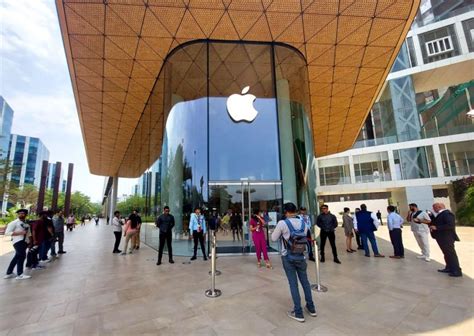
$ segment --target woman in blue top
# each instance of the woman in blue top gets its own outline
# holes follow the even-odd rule
[[[194,242],[194,252],[191,260],[197,260],[197,255],[198,241],[199,241],[201,248],[204,260],[207,260],[206,251],[205,253],[204,237],[206,233],[206,225],[204,217],[201,213],[201,209],[197,207],[191,215],[189,229],[193,236]]]

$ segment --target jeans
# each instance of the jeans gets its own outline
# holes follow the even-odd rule
[[[63,246],[64,240],[64,231],[60,231],[55,233],[57,239],[58,245],[58,252],[62,253],[63,252],[64,252]]]
[[[329,232],[321,230],[320,236],[321,240],[321,248],[320,246],[321,253],[321,257],[324,258],[325,254],[325,249],[326,239],[330,239],[329,240],[332,250],[332,252],[334,259],[337,259],[337,251],[335,241],[335,232],[333,231],[329,231]]]
[[[115,240],[113,252],[115,252],[119,251],[119,246],[121,241],[122,233],[121,231],[117,232],[114,231]]]
[[[307,275],[307,265],[306,260],[291,260],[286,256],[282,256],[282,263],[289,283],[290,291],[294,305],[294,312],[296,316],[301,317],[303,314],[300,295],[298,287],[298,278],[302,286],[307,307],[311,310],[316,308],[312,299],[311,287]]]
[[[170,261],[173,260],[172,249],[172,232],[170,231],[170,232],[159,233],[159,246],[158,261],[161,262],[164,248],[166,241],[168,252],[168,256]]]
[[[51,246],[51,242],[49,239],[45,239],[41,244],[40,246],[39,253],[39,260],[48,260],[48,251],[50,250]]]
[[[404,248],[402,240],[402,230],[398,228],[395,228],[389,231],[389,233],[391,242],[393,246],[394,252],[394,256],[397,256],[404,257]]]
[[[7,270],[7,274],[12,274],[15,267],[16,265],[17,269],[17,274],[18,276],[22,274],[23,273],[23,269],[24,263],[26,256],[27,243],[23,240],[15,243],[13,246],[15,250],[15,255],[11,261]]]
[[[363,247],[365,251],[365,255],[370,255],[370,252],[367,239],[368,240],[371,242],[372,249],[375,255],[378,255],[379,253],[376,241],[374,232],[369,232],[365,233],[360,233],[362,244]]]
[[[34,246],[32,247],[31,247],[27,254],[27,258],[26,265],[27,268],[36,268],[38,265],[38,260],[39,248],[38,246]]]

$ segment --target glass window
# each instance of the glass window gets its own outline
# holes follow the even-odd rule
[[[396,150],[394,150],[395,173],[398,179],[406,180],[424,178],[437,177],[437,173],[435,164],[433,150],[431,146],[419,147]]]
[[[445,144],[440,145],[440,149],[444,172],[445,176],[455,176],[470,175],[474,174],[474,141],[464,141],[466,142],[461,142]]]
[[[463,21],[463,27],[466,40],[466,41],[468,45],[469,52],[474,52],[474,18],[471,19]]]
[[[340,157],[342,158],[324,159],[318,161],[320,182],[320,185],[324,186],[327,185],[333,185],[350,184],[351,182],[349,164],[349,157]]]
[[[456,56],[460,54],[456,32],[454,26],[450,25],[425,33],[419,35],[420,44],[423,57],[423,61],[425,64],[448,58]],[[440,47],[444,45],[444,50]]]
[[[354,163],[356,183],[363,183],[385,181],[390,181],[391,177],[387,152],[379,152],[370,154],[358,155],[354,156]]]

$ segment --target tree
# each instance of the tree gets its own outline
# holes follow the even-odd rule
[[[38,192],[37,188],[33,185],[29,184],[26,184],[21,187],[10,188],[9,201],[14,204],[18,205],[22,208],[36,204],[38,196]]]
[[[145,208],[146,201],[144,197],[137,195],[133,195],[135,196],[131,196],[126,199],[122,201],[117,203],[117,210],[121,212],[121,214],[126,215],[130,214],[134,209],[141,211]]]

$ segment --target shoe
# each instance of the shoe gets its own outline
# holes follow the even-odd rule
[[[161,261],[159,261],[155,264],[159,266],[160,264],[161,266]]]
[[[131,250],[130,249],[129,254],[133,254],[133,251]]]
[[[118,251],[113,251],[114,254],[119,253],[121,253],[121,251],[116,250]]]
[[[334,263],[339,264],[341,264],[340,260],[337,258],[335,258],[334,261]]]
[[[7,274],[2,278],[7,279],[8,279],[16,277],[16,274],[12,273],[11,274]]]
[[[30,278],[32,277],[29,275],[22,274],[14,278],[17,280],[31,279]]]
[[[417,255],[416,258],[419,259],[424,259],[425,257],[422,253],[421,255]]]
[[[449,273],[450,278],[451,277],[462,277],[462,272],[460,271],[456,272]]]
[[[65,251],[59,251],[58,254],[64,254],[68,252]]]
[[[140,247],[138,246],[134,248],[137,250],[139,250]]]
[[[314,262],[317,260],[313,257],[309,257],[309,260]]]
[[[205,262],[206,260],[207,262],[208,258],[204,256],[203,259]]]
[[[451,273],[451,271],[449,269],[445,268],[443,269],[439,269],[438,272],[443,273]]]
[[[192,261],[197,259],[196,255],[195,257],[194,255],[193,258],[192,256],[190,260]]]
[[[358,249],[359,250],[363,250],[364,248],[362,246],[358,246],[357,250]]]
[[[370,257],[370,254],[365,254],[365,257]]]
[[[313,308],[314,309],[309,309],[308,306],[305,306],[305,310],[313,317],[317,317],[317,314],[315,309]]]
[[[120,255],[126,255],[126,252],[121,252]]]
[[[260,261],[258,261],[257,264],[257,268],[261,268],[261,266],[262,266]]]
[[[346,252],[348,253],[352,253],[355,251],[347,249],[346,248]]]
[[[42,265],[38,265],[33,269],[42,270],[47,268],[47,267]]]
[[[320,261],[322,263],[326,262],[325,261],[325,257],[323,256],[321,256]]]
[[[273,269],[273,268],[270,262],[266,262],[265,264],[267,269]]]
[[[396,259],[401,259],[401,257],[399,256],[389,256],[389,258]]]
[[[357,250],[351,249],[352,252],[357,252]]]
[[[428,257],[426,257],[423,259],[427,262],[430,262],[432,260]]]
[[[305,322],[304,316],[302,314],[298,316],[295,315],[294,311],[289,311],[287,314],[290,318],[295,320],[299,322]]]
[[[385,258],[385,256],[381,254],[377,254],[375,255],[374,256],[374,257],[379,258]]]
[[[171,264],[174,264],[175,263],[174,260],[170,259],[172,260],[169,260],[170,265]]]

